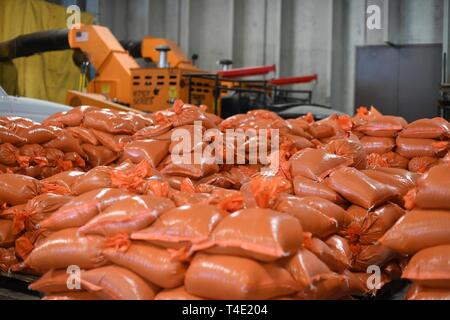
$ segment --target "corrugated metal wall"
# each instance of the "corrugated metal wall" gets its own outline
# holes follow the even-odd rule
[[[235,67],[277,64],[277,76],[291,76],[314,73],[319,73],[319,84],[314,89],[314,101],[318,103],[331,104],[337,109],[349,112],[354,108],[354,79],[356,46],[384,43],[383,30],[370,31],[366,29],[366,10],[368,5],[375,4],[383,7],[397,1],[399,10],[393,19],[397,26],[396,35],[400,43],[408,44],[423,43],[442,43],[442,22],[443,0],[124,0],[86,0],[86,6],[95,12],[98,22],[111,28],[117,38],[135,40],[140,39],[145,35],[170,38],[178,42],[183,50],[189,55],[196,53],[200,56],[198,63],[200,67],[209,70],[215,70],[217,66],[216,62],[222,58],[232,58]],[[383,24],[385,27],[387,22],[384,16]]]

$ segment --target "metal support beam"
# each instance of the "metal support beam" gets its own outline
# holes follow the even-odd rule
[[[400,30],[400,7],[401,1],[397,0],[385,0],[383,4],[383,19],[382,17],[383,25],[383,42],[389,45],[401,45]]]
[[[442,83],[449,83],[450,79],[450,61],[449,57],[450,51],[450,0],[444,0],[443,25],[443,62]]]

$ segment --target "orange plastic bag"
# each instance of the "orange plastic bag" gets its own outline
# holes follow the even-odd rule
[[[349,201],[353,203],[368,209],[372,208],[377,205],[385,202],[397,196],[396,191],[390,187],[375,180],[370,178],[363,173],[353,168],[343,168],[331,173],[329,180],[329,186]]]
[[[115,161],[118,157],[118,154],[117,154],[106,147],[102,146],[96,146],[89,144],[82,144],[82,148],[85,154],[90,165],[94,167],[108,165]]]
[[[405,197],[405,205],[407,209],[417,208],[428,209],[450,209],[450,167],[444,164],[432,168],[418,180],[417,187],[416,189],[410,191]]]
[[[309,205],[303,198],[287,195],[280,195],[277,199],[273,209],[290,215],[298,220],[302,227],[303,231],[308,232],[319,238],[325,238],[338,232],[339,228],[337,220],[328,216],[320,210]]]
[[[439,159],[438,158],[430,157],[417,157],[412,159],[411,159],[408,165],[408,170],[412,172],[420,173],[424,173],[428,171],[431,167],[437,164]]]
[[[129,143],[125,145],[122,158],[125,160],[128,159],[137,164],[143,161],[148,162],[152,167],[156,168],[159,164],[169,153],[169,149],[170,141],[160,140],[137,140]]]
[[[411,159],[417,157],[442,157],[447,153],[449,145],[449,141],[439,141],[431,139],[415,139],[398,137],[396,142],[397,146],[396,152],[405,157]]]
[[[400,136],[406,138],[417,138],[434,139],[438,139],[442,138],[449,137],[450,131],[450,125],[448,121],[442,118],[434,118],[432,119],[420,119],[409,124],[399,135]]]
[[[179,176],[188,177],[194,179],[199,179],[215,173],[219,172],[219,167],[216,163],[215,158],[206,157],[200,154],[191,153],[188,157],[187,163],[181,161],[181,163],[174,163],[172,160],[172,156],[167,157],[163,162],[162,165],[161,173],[165,175],[174,176]]]
[[[50,294],[45,296],[40,300],[47,300],[66,301],[82,301],[95,300],[99,300],[99,298],[94,294],[86,291],[83,291],[79,292],[64,292],[56,294]]]
[[[134,134],[134,129],[132,123],[127,119],[115,111],[104,109],[93,109],[88,111],[84,114],[83,123],[84,127],[98,130],[115,134]]]
[[[346,255],[334,249],[329,247],[326,243],[321,240],[317,238],[313,238],[310,234],[305,234],[304,241],[304,247],[312,252],[332,270],[336,272],[340,273],[347,269],[351,267],[351,259]]]
[[[9,220],[0,219],[0,247],[4,246],[6,244],[10,243],[14,241],[14,238],[12,237],[13,225],[13,221]]]
[[[321,182],[319,182],[300,176],[296,176],[293,180],[293,186],[295,194],[299,197],[309,197],[307,196],[319,197],[330,201],[336,203],[342,203],[346,201],[337,193],[328,186],[328,178]]]
[[[353,252],[352,265],[352,270],[363,272],[366,272],[369,266],[377,266],[382,267],[392,260],[398,257],[395,251],[389,248],[379,244],[365,246],[363,245],[356,245],[352,247]]]
[[[15,254],[14,248],[10,248],[6,249],[0,247],[0,271],[5,272],[9,272],[11,267],[16,264],[18,263],[18,261]]]
[[[362,143],[345,138],[340,139],[336,139],[332,141],[326,145],[326,150],[330,153],[337,154],[335,155],[351,158],[353,162],[350,166],[354,167],[359,170],[364,170],[367,166],[367,159],[366,161],[367,156],[366,151]]]
[[[164,247],[173,248],[183,248],[190,245],[202,242],[208,239],[210,233],[225,214],[215,206],[196,204],[182,206],[171,210],[161,215],[149,228],[131,233],[131,239],[138,240],[144,240]]]
[[[361,132],[367,135],[375,137],[393,137],[407,125],[406,120],[400,117],[380,115],[370,116],[364,121],[365,123],[361,125],[357,125],[354,130],[358,132]]]
[[[98,141],[100,144],[114,152],[118,153],[122,151],[123,151],[124,145],[129,142],[133,141],[132,136],[126,135],[115,135],[100,131],[93,129],[91,129],[92,133]]]
[[[331,272],[330,268],[323,262],[314,254],[306,249],[300,249],[292,258],[288,258],[286,262],[282,263],[283,267],[288,270],[301,289],[306,289],[306,288],[314,285],[315,280],[323,275],[330,274]]]
[[[173,289],[167,289],[163,290],[156,295],[154,300],[203,300],[205,299],[190,294],[187,292],[184,286]]]
[[[290,158],[290,172],[292,177],[301,176],[320,182],[328,176],[332,172],[338,169],[352,164],[353,160],[348,158],[329,153],[323,150],[309,148],[300,151]]]
[[[393,249],[398,252],[404,254],[412,254],[429,247],[450,244],[450,216],[448,211],[427,210],[413,210],[405,214],[392,228],[387,231],[379,241],[382,244]]]
[[[142,278],[163,288],[174,288],[178,287],[184,283],[184,276],[187,268],[185,263],[175,260],[168,250],[160,248],[141,242],[135,242],[123,250],[114,248],[108,248],[103,251],[104,256],[112,263],[125,268],[134,272]]]
[[[334,273],[330,273],[321,276],[317,278],[313,286],[310,287],[297,293],[297,299],[304,300],[335,300],[340,299],[349,295],[348,278],[344,275]]]
[[[71,127],[66,129],[69,131],[73,137],[74,137],[86,144],[90,144],[95,146],[99,144],[97,139],[91,130],[83,127]]]
[[[409,262],[404,271],[402,277],[410,280],[424,287],[445,289],[450,290],[450,244],[446,245],[438,246],[424,249],[415,254]]]
[[[45,125],[54,125],[64,127],[62,126],[76,127],[80,125],[86,112],[90,110],[95,110],[96,108],[88,106],[77,107],[72,109],[68,111],[57,113],[52,115],[42,122]]]
[[[198,254],[193,259],[186,274],[185,283],[185,287],[188,293],[197,296],[205,298],[222,300],[254,300],[269,299],[288,295],[294,293],[297,289],[297,285],[292,277],[287,270],[272,264],[262,264],[250,259],[240,257],[217,255],[210,255]]]
[[[132,197],[132,195],[125,191],[117,189],[96,189],[74,198],[63,206],[49,217],[41,222],[40,222],[39,226],[44,229],[55,230],[59,230],[67,228],[74,228],[83,226],[105,208],[124,199]]]
[[[39,194],[41,186],[38,180],[30,177],[21,175],[13,174],[0,174],[0,201],[4,202],[11,205],[16,205],[25,203]]]
[[[100,214],[95,217],[79,229],[80,234],[94,234],[106,236],[112,236],[119,233],[124,233],[129,234],[134,231],[138,231],[147,227],[162,214],[174,208],[174,204],[168,199],[162,198],[158,198],[151,196],[134,196],[117,202],[103,210]]]
[[[80,176],[84,176],[86,173],[79,171],[65,171],[41,180],[43,192],[51,192],[56,190],[54,189],[65,190],[65,193],[72,193],[72,185],[77,181]]]
[[[210,234],[210,240],[193,246],[192,251],[205,250],[212,253],[223,254],[238,255],[248,257],[267,262],[273,261],[279,258],[288,256],[300,249],[303,238],[302,228],[298,220],[288,214],[284,214],[268,209],[253,208],[238,211],[222,219]]]
[[[382,154],[387,153],[393,150],[396,146],[395,140],[393,138],[387,137],[376,137],[366,136],[361,139],[361,142],[367,154],[373,154],[371,153]]]
[[[104,238],[96,236],[79,236],[76,229],[65,229],[51,234],[48,238],[36,246],[25,261],[25,265],[35,270],[42,271],[47,271],[51,269],[64,268],[71,265],[76,265],[82,268],[90,269],[105,265],[106,261],[102,254],[102,250],[104,245]]]
[[[360,221],[356,222],[347,229],[345,233],[347,237],[353,241],[363,245],[370,245],[376,243],[385,233],[388,230],[404,215],[404,210],[397,205],[390,203],[370,211],[365,211],[365,215]]]
[[[405,300],[450,300],[450,289],[446,289],[426,288],[416,284],[412,284],[406,293]]]
[[[73,136],[68,130],[63,130],[57,134],[56,138],[44,144],[43,147],[48,148],[52,148],[57,149],[63,152],[75,152],[82,156],[86,156],[81,146],[81,141]]]

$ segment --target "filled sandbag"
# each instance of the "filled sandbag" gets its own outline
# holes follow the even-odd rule
[[[428,300],[426,301],[433,300],[450,300],[450,289],[427,288],[416,284],[412,284],[409,288],[405,296],[405,300]]]
[[[334,172],[330,175],[329,182],[330,187],[346,199],[351,202],[367,209],[373,208],[375,206],[383,203],[397,196],[396,191],[390,187],[371,178],[354,168],[343,168]]]
[[[102,251],[104,243],[104,238],[97,236],[81,236],[77,234],[77,229],[65,229],[53,233],[46,239],[37,245],[25,261],[25,265],[35,270],[42,271],[47,271],[51,269],[65,268],[71,265],[76,265],[82,268],[89,269],[99,267],[108,263],[103,256]]]
[[[402,254],[413,254],[423,249],[430,247],[450,244],[450,211],[426,210],[413,210],[405,214],[392,228],[387,231],[379,241],[382,244]]]
[[[79,229],[80,234],[94,234],[106,236],[112,236],[119,233],[131,234],[134,231],[138,231],[147,227],[157,219],[162,214],[174,208],[174,204],[169,199],[150,196],[134,196],[115,203],[105,209],[99,214]]]
[[[269,299],[292,294],[297,290],[297,286],[294,280],[287,270],[272,264],[263,264],[247,258],[231,256],[198,254],[194,258],[191,263],[186,274],[185,283],[185,287],[188,293],[197,296],[210,299],[227,300],[254,300]]]
[[[396,146],[395,140],[393,138],[389,137],[377,137],[365,136],[360,140],[367,154],[371,154],[373,153],[380,154],[384,154],[389,152],[393,150]]]
[[[220,221],[211,233],[208,241],[193,246],[192,251],[203,250],[210,253],[236,255],[248,257],[267,262],[273,261],[279,258],[286,257],[296,252],[301,246],[303,238],[302,227],[298,220],[290,215],[274,211],[269,209],[252,208],[250,209],[243,209],[225,217]]]
[[[308,148],[300,151],[291,157],[290,161],[290,172],[292,177],[302,176],[319,182],[326,178],[329,174],[338,169],[352,164],[353,160],[345,157],[336,155],[319,149],[312,149]]]
[[[174,289],[166,289],[161,291],[155,296],[154,300],[204,300],[204,299],[193,295],[188,293],[185,288],[186,287],[182,286]]]
[[[185,273],[187,268],[186,264],[175,259],[168,250],[145,243],[141,242],[133,242],[129,247],[124,250],[113,248],[108,248],[103,251],[105,258],[114,264],[125,268],[132,271],[146,280],[163,288],[176,288],[183,284]]]
[[[345,202],[345,201],[338,193],[331,189],[328,185],[328,178],[322,181],[323,182],[318,182],[314,180],[300,176],[296,176],[293,180],[293,186],[295,195],[300,197],[304,197],[313,196],[322,198],[339,204]]]
[[[163,214],[149,227],[131,234],[131,239],[147,241],[160,246],[171,248],[181,248],[208,240],[209,234],[223,217],[226,214],[215,206],[207,205],[195,204],[193,205],[185,205],[171,210]]]
[[[411,259],[403,272],[402,277],[412,281],[424,287],[445,289],[450,290],[450,244],[448,245],[443,245],[424,249],[415,254]]]
[[[442,118],[434,118],[432,119],[420,119],[415,121],[411,123],[403,129],[399,136],[405,138],[414,138],[435,139],[439,139],[449,137],[450,131],[450,125],[448,121]]]
[[[8,204],[12,206],[25,203],[39,194],[41,185],[40,185],[39,181],[31,177],[21,175],[13,174],[0,174],[0,201]]]
[[[396,152],[405,157],[411,159],[417,157],[442,157],[447,153],[449,145],[449,141],[439,141],[431,139],[420,139],[406,138],[398,137],[396,141],[397,147]]]

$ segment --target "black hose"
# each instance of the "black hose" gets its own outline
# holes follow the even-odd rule
[[[37,53],[70,49],[68,37],[69,29],[58,29],[54,30],[51,30],[22,35],[8,41],[0,43],[0,61],[5,61],[12,60],[16,58],[31,56]]]

